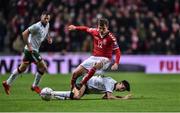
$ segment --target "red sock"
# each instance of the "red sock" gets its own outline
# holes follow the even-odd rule
[[[91,69],[90,70],[86,76],[85,74],[85,76],[81,82],[81,84],[86,84],[89,79],[93,76],[96,71],[96,68],[94,67]]]

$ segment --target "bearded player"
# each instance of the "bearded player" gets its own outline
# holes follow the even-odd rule
[[[39,52],[39,48],[43,40],[47,39],[49,44],[53,43],[52,42],[52,38],[49,35],[49,29],[50,13],[46,12],[43,12],[41,15],[41,20],[27,28],[22,34],[23,39],[26,45],[24,48],[23,58],[22,62],[19,67],[16,68],[5,82],[4,80],[2,84],[7,95],[11,94],[10,93],[10,88],[15,79],[22,73],[24,72],[31,63],[35,63],[37,66],[38,70],[35,74],[35,78],[33,83],[31,87],[31,90],[35,91],[36,93],[40,93],[41,90],[38,85],[47,68],[47,67]]]

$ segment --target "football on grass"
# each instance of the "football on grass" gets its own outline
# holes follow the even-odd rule
[[[51,99],[51,92],[54,90],[50,89],[52,88],[46,87],[42,89],[40,95],[43,100],[50,101]]]

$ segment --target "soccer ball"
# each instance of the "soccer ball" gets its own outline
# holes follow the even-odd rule
[[[50,101],[51,99],[51,92],[54,90],[50,89],[52,88],[46,87],[42,89],[40,93],[40,95],[42,99],[43,100]]]

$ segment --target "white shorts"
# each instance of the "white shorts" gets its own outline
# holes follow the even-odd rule
[[[100,74],[100,75],[104,73],[104,69],[105,71],[109,66],[111,62],[108,58],[104,57],[90,56],[90,57],[81,63],[80,65],[87,69],[88,71],[96,64],[94,63],[102,62],[103,63],[103,67],[101,69],[97,70],[95,74]]]

